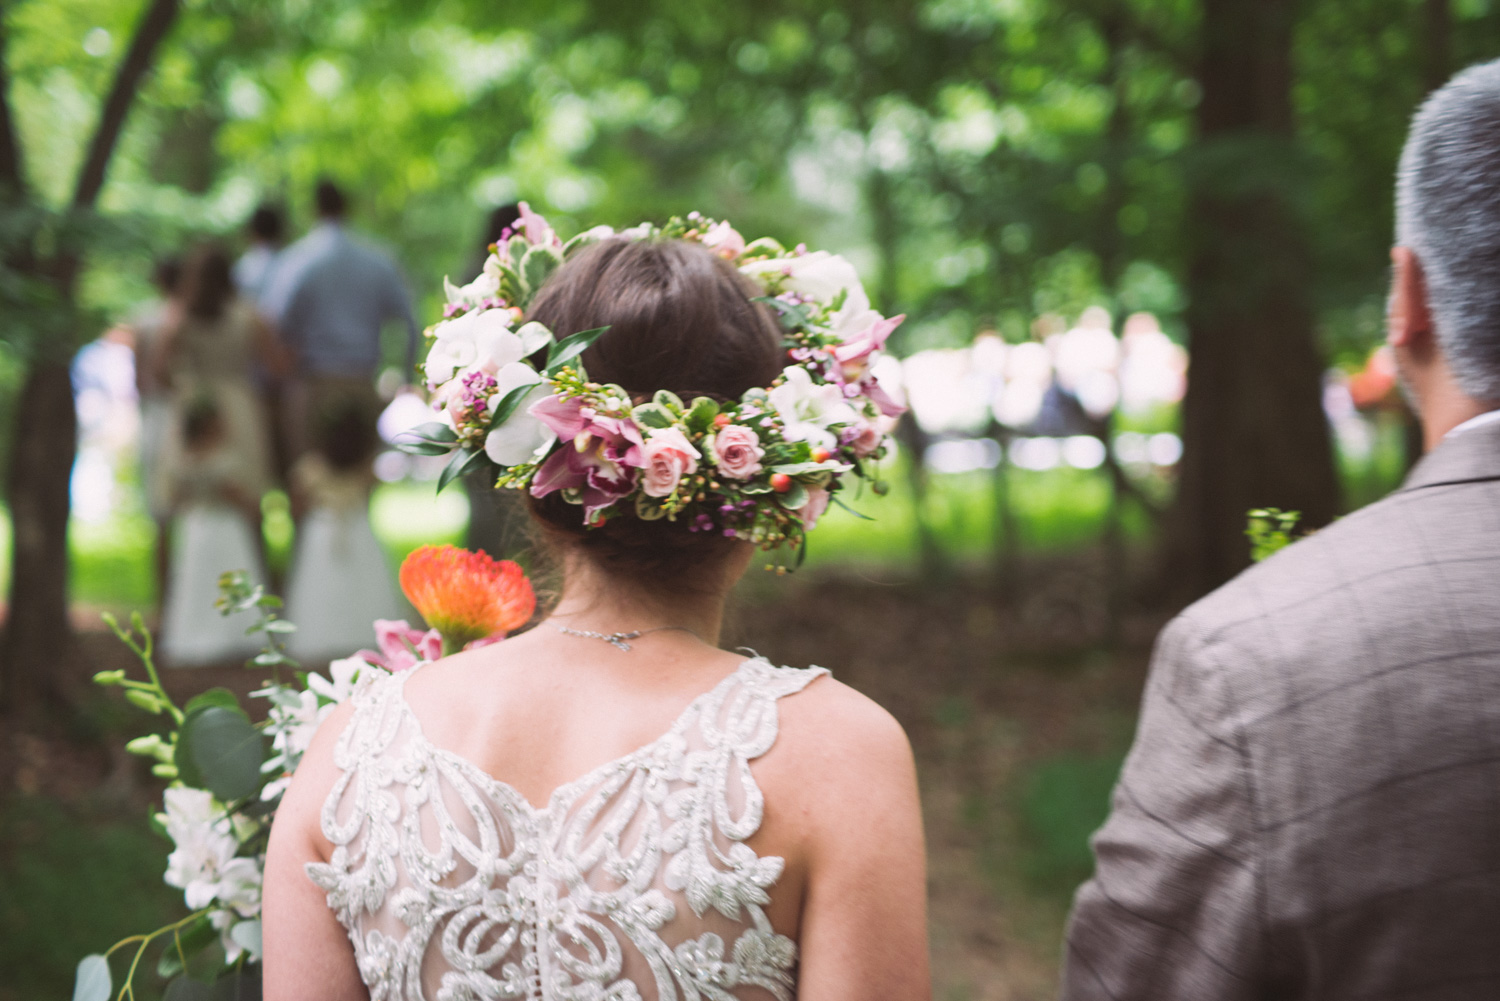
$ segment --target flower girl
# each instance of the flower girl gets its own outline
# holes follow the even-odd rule
[[[372,463],[375,441],[373,421],[357,406],[349,403],[326,415],[319,428],[316,447],[296,463],[291,472],[294,513],[298,516],[297,548],[288,583],[288,617],[300,627],[287,644],[293,656],[308,662],[348,656],[367,641],[371,620],[401,618],[402,610],[383,551],[371,528],[368,511],[370,494],[374,482]]]
[[[260,516],[256,497],[243,481],[243,465],[229,437],[223,416],[211,398],[199,397],[184,408],[180,435],[181,453],[175,463],[168,498],[174,521],[169,575],[162,627],[162,650],[165,662],[177,667],[214,664],[254,655],[257,645],[245,632],[256,618],[250,611],[224,617],[213,607],[220,574],[241,569],[261,578],[262,561],[255,531]]]

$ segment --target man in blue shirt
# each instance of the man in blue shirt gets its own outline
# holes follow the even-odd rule
[[[349,233],[344,224],[348,204],[342,191],[326,178],[318,183],[315,193],[319,224],[281,254],[260,304],[277,327],[286,346],[293,352],[295,379],[289,391],[286,412],[289,442],[294,459],[308,449],[313,423],[320,415],[352,404],[370,408],[372,421],[379,404],[373,384],[381,362],[381,329],[389,321],[400,321],[407,330],[405,369],[408,378],[414,367],[419,332],[402,272],[387,254]]]

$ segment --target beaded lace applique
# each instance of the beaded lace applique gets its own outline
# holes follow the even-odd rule
[[[773,931],[763,909],[785,863],[780,857],[760,857],[744,842],[760,827],[765,803],[748,764],[773,746],[778,730],[777,699],[799,691],[826,670],[778,668],[756,657],[692,702],[663,737],[556,789],[543,810],[466,759],[429,743],[402,693],[407,671],[379,682],[356,697],[356,711],[335,745],[335,762],[342,772],[322,809],[321,826],[334,848],[330,861],[306,866],[353,942],[360,972],[373,1001],[474,1001],[497,999],[580,1001],[737,1001],[762,998],[790,1001],[795,989],[796,944]]]

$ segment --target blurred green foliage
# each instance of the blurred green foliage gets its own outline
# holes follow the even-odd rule
[[[485,210],[524,197],[570,230],[593,220],[619,224],[694,208],[733,219],[746,231],[843,250],[863,268],[888,308],[908,311],[903,348],[964,342],[981,326],[1021,338],[1039,311],[1075,312],[1092,303],[1161,313],[1172,330],[1181,307],[1183,180],[1192,160],[1196,4],[1188,0],[957,0],[778,1],[746,7],[695,0],[489,4],[472,0],[199,0],[187,6],[131,119],[100,208],[113,222],[98,238],[84,282],[84,305],[114,313],[145,293],[149,251],[167,252],[192,233],[231,233],[260,198],[283,201],[306,224],[311,182],[327,171],[352,188],[359,224],[397,247],[433,317],[439,278],[474,270]],[[1378,330],[1393,166],[1408,116],[1425,88],[1421,0],[1318,0],[1304,5],[1295,53],[1300,160],[1267,167],[1301,191],[1316,237],[1316,284],[1327,340],[1338,354],[1360,355]],[[136,0],[25,0],[6,8],[12,95],[34,185],[54,205],[61,201],[141,3]],[[1454,65],[1500,52],[1500,10],[1486,0],[1453,4]]]
[[[91,810],[88,806],[9,794],[0,803],[0,969],[5,971],[0,1000],[69,997],[77,959],[118,937],[121,928],[153,928],[181,914],[181,894],[161,881],[164,856],[171,844],[149,829],[144,819],[122,818],[117,811]]]

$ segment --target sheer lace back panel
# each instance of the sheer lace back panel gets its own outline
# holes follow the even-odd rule
[[[784,859],[758,856],[745,842],[760,826],[765,805],[749,764],[773,745],[778,730],[778,699],[799,691],[826,670],[778,668],[756,657],[693,701],[664,736],[557,789],[544,810],[535,808],[512,787],[426,739],[402,692],[408,672],[377,682],[355,698],[356,710],[336,744],[334,761],[342,773],[323,806],[321,828],[335,848],[329,862],[306,867],[352,939],[362,977],[375,1001],[467,1001],[481,999],[556,999],[560,1001],[744,1001],[769,998],[787,1001],[795,994],[796,945],[772,929],[763,911]]]

